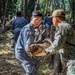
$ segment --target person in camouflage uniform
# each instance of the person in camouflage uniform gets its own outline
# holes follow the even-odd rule
[[[51,47],[49,47],[45,50],[46,52],[47,53],[54,54],[58,52],[60,53],[62,65],[63,66],[62,75],[75,75],[75,45],[74,41],[75,39],[73,39],[73,30],[72,25],[71,25],[65,21],[65,14],[63,10],[59,9],[57,10],[55,10],[52,15],[53,21],[53,23],[56,28],[54,39],[53,43],[49,46]]]

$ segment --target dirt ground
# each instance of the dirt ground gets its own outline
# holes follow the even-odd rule
[[[15,56],[14,51],[11,51],[10,49],[11,45],[10,40],[11,42],[10,36],[11,38],[10,33],[11,32],[7,32],[0,35],[0,75],[25,75],[24,71],[20,63],[16,60]]]
[[[11,38],[10,40],[11,36],[11,34],[8,30],[8,32],[0,34],[0,75],[25,75],[25,73],[20,63],[21,62],[19,62],[16,60],[14,51],[12,51],[10,50],[11,44]],[[49,73],[49,74],[50,75],[50,72],[51,72],[49,68],[48,69],[48,64],[44,63],[44,65],[42,65],[39,69],[39,75],[49,75],[47,73]]]

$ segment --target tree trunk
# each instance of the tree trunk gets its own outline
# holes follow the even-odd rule
[[[53,74],[51,75],[59,75],[60,72],[61,74],[62,70],[62,65],[60,56],[59,52],[57,53],[55,53],[54,56],[54,65]]]
[[[36,0],[35,2],[35,6],[34,10],[37,10],[38,8],[38,6],[39,0]]]
[[[24,7],[23,12],[24,17],[27,17],[27,2],[28,4],[27,0],[23,0],[23,9]]]
[[[64,0],[62,0],[63,6],[64,12],[65,10],[65,4]]]
[[[4,3],[5,4],[3,9],[4,10],[3,19],[2,29],[4,30],[5,28],[5,24],[6,12],[7,10],[8,0],[6,0],[6,4],[4,0]]]

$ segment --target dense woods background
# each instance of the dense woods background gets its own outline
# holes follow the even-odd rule
[[[66,15],[66,20],[70,23],[72,24],[70,25],[75,25],[75,0],[0,0],[0,75],[25,75],[25,73],[21,66],[19,62],[15,59],[14,52],[10,51],[11,44],[10,40],[11,42],[11,39],[12,35],[10,31],[6,31],[4,30],[8,27],[6,23],[10,21],[11,20],[13,16],[16,12],[18,10],[22,11],[23,15],[26,19],[29,18],[30,20],[31,14],[34,10],[41,10],[41,11],[45,17],[46,12],[49,11],[50,11],[51,15],[52,13],[55,9],[63,9],[65,11]],[[39,69],[39,74],[42,75],[48,75],[49,72],[49,75],[51,71],[52,73],[53,64],[50,63],[50,64],[43,62],[44,65],[41,64],[41,67]],[[44,73],[47,72],[47,74]],[[1,33],[4,32],[6,33]]]
[[[25,18],[26,16],[26,18],[30,17],[33,10],[37,10],[37,9],[41,10],[44,15],[45,15],[46,11],[50,11],[52,13],[53,10],[57,9],[61,8],[59,9],[64,9],[64,10],[66,14],[66,19],[70,22],[74,22],[75,16],[75,0],[0,0],[0,18],[2,21],[2,23],[0,25],[2,25],[4,29],[6,19],[9,20],[11,19],[13,15],[17,10],[21,10]]]

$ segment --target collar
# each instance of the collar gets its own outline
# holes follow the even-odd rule
[[[61,23],[67,23],[65,22],[67,21],[62,21],[60,24],[59,22],[58,26],[62,24]]]

